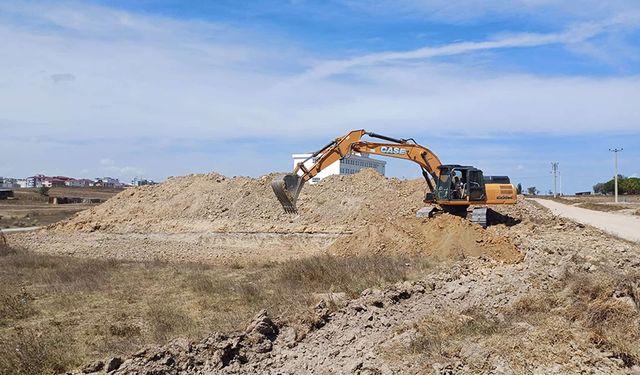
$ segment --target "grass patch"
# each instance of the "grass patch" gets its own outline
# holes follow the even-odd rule
[[[317,302],[315,293],[340,292],[355,295],[364,289],[413,278],[430,271],[424,260],[386,257],[343,258],[323,256],[277,263],[216,266],[192,263],[173,264],[159,261],[139,262],[113,261],[56,256],[13,249],[0,240],[0,338],[0,367],[4,373],[21,374],[63,372],[81,364],[116,355],[126,355],[148,345],[159,345],[179,337],[196,340],[214,331],[242,330],[259,309],[266,308],[281,321],[311,321],[313,307]]]
[[[574,321],[580,322],[587,328],[592,342],[601,349],[611,351],[613,355],[623,360],[626,366],[630,367],[640,364],[640,348],[637,344],[640,340],[640,274],[636,272],[627,274],[619,272],[609,272],[600,274],[595,277],[583,274],[574,274],[567,283],[567,288],[571,293],[573,303],[565,309],[567,316]]]
[[[6,334],[0,342],[0,375],[35,375],[61,373],[70,368],[81,364],[71,351],[73,344],[61,329],[47,329],[43,331],[36,328],[23,328],[17,327]]]
[[[187,336],[195,330],[195,324],[191,317],[186,312],[184,309],[171,302],[167,303],[167,301],[158,300],[149,303],[147,313],[146,320],[150,323],[152,334],[155,340],[159,342],[164,342],[174,337],[181,336]],[[116,329],[119,334],[130,333],[128,329]]]
[[[410,259],[395,257],[370,255],[346,258],[327,255],[321,255],[312,257],[289,261],[281,266],[276,273],[276,281],[285,288],[292,289],[300,288],[315,292],[338,291],[345,292],[352,296],[356,296],[365,289],[370,287],[408,279],[410,270],[408,266],[413,263]]]
[[[482,311],[479,307],[462,312],[452,311],[441,312],[426,317],[421,321],[399,330],[395,338],[383,347],[383,353],[391,359],[409,363],[418,363],[418,368],[431,371],[434,363],[450,363],[461,360],[475,372],[488,372],[494,369],[492,363],[506,363],[514,373],[531,373],[540,365],[551,365],[569,362],[575,350],[600,350],[621,360],[622,365],[629,368],[640,364],[640,348],[637,344],[640,340],[640,275],[636,272],[627,273],[614,269],[607,269],[597,273],[579,272],[569,274],[564,281],[556,283],[553,288],[523,296],[509,306],[498,311]]]

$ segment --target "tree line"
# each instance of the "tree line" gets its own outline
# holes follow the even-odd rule
[[[622,175],[618,175],[618,194],[640,194],[640,178],[634,177],[626,177]],[[612,179],[606,182],[597,183],[597,184],[593,186],[594,193],[599,194],[614,194],[615,184],[613,177]]]

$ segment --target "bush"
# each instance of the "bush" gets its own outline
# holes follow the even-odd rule
[[[408,259],[375,255],[343,258],[329,255],[320,255],[311,257],[288,261],[277,270],[277,281],[292,289],[302,288],[316,292],[336,291],[345,292],[355,297],[364,289],[394,282],[406,280],[408,269],[407,264],[411,264]]]
[[[68,339],[60,330],[44,332],[33,329],[16,328],[12,333],[5,336],[0,342],[0,375],[23,375],[35,375],[53,373],[61,373],[68,369],[79,364],[72,357],[74,352]]]
[[[45,186],[43,186],[39,188],[38,191],[41,196],[48,196],[49,194],[50,188]]]
[[[156,301],[148,304],[147,319],[151,326],[152,333],[157,341],[164,342],[177,335],[188,336],[191,330],[194,328],[195,324],[182,308],[171,303],[167,303],[164,301]]]

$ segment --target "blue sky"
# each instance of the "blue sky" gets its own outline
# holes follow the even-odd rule
[[[620,156],[620,172],[626,175],[640,175],[640,5],[637,1],[481,0],[452,1],[440,0],[223,1],[132,0],[126,1],[13,1],[0,4],[0,176],[22,177],[36,173],[61,174],[82,177],[110,175],[127,179],[137,176],[161,180],[168,176],[213,171],[231,175],[257,175],[291,168],[290,153],[312,150],[351,129],[362,128],[399,137],[412,137],[436,152],[444,162],[476,165],[489,174],[509,174],[513,181],[545,191],[551,187],[550,162],[559,161],[564,193],[583,191],[612,175],[611,147],[625,147]],[[388,174],[401,177],[418,177],[419,169],[410,163],[389,161]]]

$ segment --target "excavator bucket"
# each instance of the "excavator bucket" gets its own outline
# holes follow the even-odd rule
[[[273,191],[287,213],[297,213],[296,202],[299,194],[304,184],[303,179],[299,176],[291,174],[287,174],[273,180],[271,184]]]

